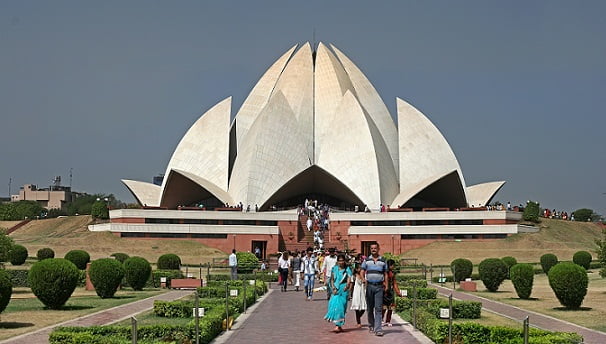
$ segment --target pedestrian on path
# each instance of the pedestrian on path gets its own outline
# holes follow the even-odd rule
[[[384,258],[378,254],[380,249],[378,242],[370,245],[371,255],[363,261],[361,268],[364,272],[364,278],[367,287],[366,292],[366,299],[368,311],[369,332],[379,336],[383,336],[382,325],[382,309],[384,290],[387,290],[387,267]]]
[[[362,272],[360,265],[356,263],[353,274],[352,279],[353,290],[352,295],[352,300],[350,309],[355,310],[356,320],[356,327],[358,328],[362,327],[361,322],[361,318],[366,310],[367,309],[366,298],[366,286],[363,279]]]
[[[302,258],[301,256],[301,252],[296,251],[294,255],[294,257],[292,261],[292,271],[293,275],[294,285],[296,291],[299,291],[301,275],[301,262]]]
[[[236,250],[232,248],[232,252],[229,256],[229,266],[231,270],[231,278],[232,280],[236,280],[238,279],[237,270],[237,261]]]
[[[281,291],[285,292],[287,289],[290,264],[289,255],[288,251],[284,251],[278,261],[278,270],[280,274],[281,279],[280,283],[282,287]]]
[[[336,333],[343,332],[342,326],[344,325],[347,306],[347,301],[351,285],[350,281],[352,274],[351,268],[347,265],[346,259],[344,254],[339,254],[337,258],[337,264],[332,268],[331,275],[329,282],[330,288],[332,295],[328,303],[328,309],[324,318],[329,321],[332,321],[336,326],[333,331]]]
[[[304,282],[305,296],[307,301],[311,301],[313,296],[313,292],[316,274],[318,273],[318,262],[315,256],[312,255],[313,251],[312,247],[308,247],[306,251],[306,256],[302,258],[300,270],[304,277]]]
[[[336,266],[337,261],[336,250],[335,248],[329,248],[329,255],[325,257],[321,268],[324,278],[327,294],[327,300],[330,300],[332,293],[330,285],[330,280],[333,267]]]
[[[388,272],[387,273],[387,284],[388,286],[384,293],[383,302],[383,313],[384,323],[381,325],[390,327],[392,326],[391,322],[391,318],[392,314],[395,309],[395,295],[401,295],[401,292],[399,288],[395,277],[396,273],[394,270],[395,262],[392,258],[387,261]]]

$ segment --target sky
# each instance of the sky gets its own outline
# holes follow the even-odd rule
[[[230,95],[234,115],[254,85],[270,65],[293,45],[308,42],[333,43],[365,73],[395,117],[395,97],[401,97],[422,111],[442,132],[458,159],[467,185],[498,180],[508,181],[493,200],[518,204],[531,200],[551,209],[570,211],[585,207],[606,215],[606,155],[604,102],[606,93],[606,2],[602,1],[295,1],[0,1],[0,196],[17,193],[22,184],[50,185],[54,176],[62,176],[63,185],[70,185],[78,192],[113,194],[126,203],[135,201],[120,179],[151,181],[153,176],[164,172],[175,147],[190,126],[207,110]]]

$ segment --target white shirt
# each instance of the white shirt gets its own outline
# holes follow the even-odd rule
[[[235,253],[233,253],[229,255],[229,265],[230,267],[237,266],[237,258]]]
[[[281,256],[278,261],[278,264],[280,268],[284,269],[288,269],[290,266],[290,261],[287,259],[283,259],[283,256]]]
[[[325,257],[322,266],[322,270],[328,278],[329,276],[330,278],[332,268],[336,265],[337,261],[337,257],[336,255],[333,257],[329,255]]]
[[[301,272],[305,274],[315,274],[318,269],[318,262],[314,256],[312,256],[308,257],[307,255],[302,258],[301,265]]]

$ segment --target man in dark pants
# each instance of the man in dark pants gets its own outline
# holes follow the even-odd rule
[[[382,325],[382,312],[383,296],[384,292],[387,288],[387,266],[385,260],[379,254],[379,244],[375,243],[370,246],[371,255],[362,262],[361,268],[364,272],[364,281],[366,284],[366,297],[369,327],[369,332],[373,333],[377,336],[383,336]]]

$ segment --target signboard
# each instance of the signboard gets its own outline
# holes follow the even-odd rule
[[[193,278],[193,273],[187,273],[186,278]]]
[[[166,283],[167,281],[167,277],[160,277],[160,282],[162,283]]]
[[[237,297],[238,295],[238,290],[236,289],[231,289],[230,292],[230,296],[233,297]]]
[[[198,312],[198,317],[203,317],[205,312],[205,308],[197,308]],[[194,319],[196,316],[196,308],[192,308],[192,312]]]
[[[439,277],[438,280],[439,283],[445,283],[446,281],[446,277]]]
[[[407,297],[408,295],[408,290],[406,289],[402,289],[401,291],[400,289],[401,297]]]
[[[448,319],[450,317],[449,308],[440,308],[440,318],[444,319]]]
[[[249,285],[253,285],[254,286],[255,285],[255,281],[253,280],[249,280]]]

